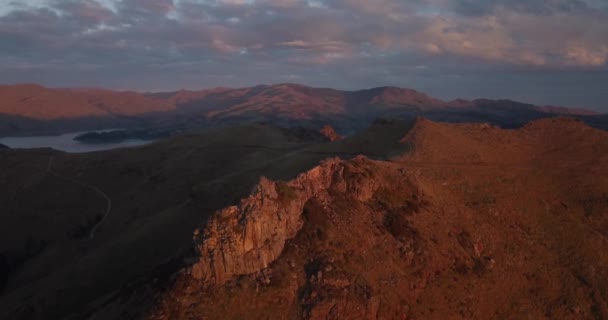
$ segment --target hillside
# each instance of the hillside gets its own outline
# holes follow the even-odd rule
[[[607,183],[601,177],[608,172],[607,134],[566,118],[534,122],[519,130],[505,130],[483,125],[449,125],[420,120],[402,141],[412,146],[411,152],[388,161],[374,161],[361,157],[348,161],[331,159],[287,182],[262,179],[251,195],[235,206],[218,211],[209,222],[194,232],[195,257],[161,296],[146,317],[151,319],[204,318],[405,319],[444,319],[448,314],[455,318],[544,319],[601,319],[608,316],[608,248]]]
[[[502,129],[486,124],[445,124],[422,119],[411,121],[377,120],[369,129],[333,142],[317,131],[261,125],[216,128],[178,136],[142,147],[73,155],[48,149],[26,150],[0,150],[1,186],[0,265],[3,287],[0,302],[0,319],[106,319],[139,318],[157,319],[218,318],[375,318],[442,319],[448,314],[463,318],[543,319],[608,317],[607,209],[608,184],[602,178],[608,171],[608,133],[568,118],[537,120],[519,129]]]
[[[608,173],[608,134],[569,118],[537,120],[519,129],[506,130],[487,124],[444,124],[422,119],[415,121],[378,120],[366,131],[332,142],[320,132],[260,125],[215,128],[175,137],[142,147],[84,154],[70,154],[49,150],[0,150],[2,198],[0,263],[1,279],[0,318],[15,319],[110,319],[133,318],[161,319],[204,318],[373,318],[444,319],[446,314],[461,318],[601,319],[608,316],[607,291],[608,184],[602,177]],[[103,216],[110,200],[111,207],[107,218]]]
[[[30,84],[10,85],[0,86],[0,113],[41,120],[51,120],[63,118],[78,118],[115,115],[126,116],[141,114],[150,112],[167,111],[174,107],[168,103],[160,100],[147,98],[146,96],[133,92],[119,92],[97,89],[52,89]]]
[[[304,129],[286,129],[262,125],[209,129],[202,132],[183,135],[141,147],[83,154],[72,154],[46,149],[0,151],[0,165],[7,170],[0,171],[0,187],[3,191],[0,201],[0,220],[0,264],[4,286],[0,303],[0,318],[25,319],[56,319],[72,315],[80,319],[80,313],[97,308],[96,301],[141,278],[147,279],[151,274],[166,273],[191,248],[191,231],[212,212],[234,203],[249,193],[262,174],[278,179],[290,179],[299,173],[313,167],[326,157],[337,156],[350,157],[367,150],[380,158],[391,145],[369,147],[358,137],[346,151],[343,139],[335,149],[321,133]],[[376,136],[386,130],[386,140],[397,141],[412,124],[376,125]],[[106,219],[102,217],[109,204],[96,190],[102,191],[111,201],[111,210]],[[93,239],[89,238],[91,230],[101,221]]]

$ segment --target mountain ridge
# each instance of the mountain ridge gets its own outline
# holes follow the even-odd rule
[[[81,154],[62,153],[50,149],[2,150],[0,181],[5,196],[0,198],[1,211],[0,282],[4,289],[0,305],[0,317],[10,319],[108,319],[263,318],[337,319],[342,318],[445,318],[445,314],[462,314],[464,318],[520,319],[530,314],[535,318],[600,318],[608,316],[606,236],[607,230],[608,186],[603,178],[608,172],[608,133],[569,118],[539,119],[514,130],[481,123],[441,123],[421,118],[415,121],[375,120],[367,130],[333,141],[316,131],[259,124],[209,128],[201,132],[180,134],[142,147]],[[87,236],[107,206],[95,193],[44,172],[52,161],[52,171],[103,190],[112,201],[112,211],[91,240]]]
[[[269,107],[274,112],[276,107],[285,106],[304,108],[300,114],[289,115],[296,117],[312,112],[331,113],[363,112],[366,107],[373,106],[396,107],[413,107],[425,109],[456,107],[471,107],[490,102],[507,104],[514,103],[536,107],[540,110],[562,114],[587,115],[596,113],[592,111],[578,108],[539,106],[508,100],[477,99],[473,100],[458,99],[447,102],[412,89],[388,86],[357,90],[340,90],[328,88],[319,88],[290,83],[273,84],[239,88],[218,88],[195,90],[181,90],[170,92],[156,92],[116,91],[98,88],[50,88],[35,84],[0,85],[0,114],[16,115],[42,120],[51,120],[61,118],[75,118],[87,116],[134,116],[154,112],[167,112],[195,107],[200,110],[213,109],[211,116],[242,111],[265,111],[263,107]]]

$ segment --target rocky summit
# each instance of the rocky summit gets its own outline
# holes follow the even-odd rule
[[[486,318],[516,319],[529,316],[540,319],[601,318],[608,314],[605,294],[608,256],[603,249],[608,245],[605,234],[606,186],[595,174],[607,171],[605,151],[598,149],[605,144],[605,134],[565,118],[533,123],[520,130],[505,130],[484,125],[447,125],[420,120],[404,138],[403,143],[413,144],[413,151],[386,162],[359,157],[352,160],[331,159],[287,182],[262,180],[239,205],[218,211],[205,226],[194,232],[195,259],[159,297],[148,319],[228,318],[383,319],[443,319],[447,315],[465,319]],[[574,146],[560,147],[561,143],[591,136],[591,131],[599,136]],[[446,136],[460,154],[439,148],[438,142]]]

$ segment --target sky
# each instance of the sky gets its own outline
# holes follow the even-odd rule
[[[286,82],[341,89],[359,89],[388,85],[413,88],[443,99],[466,98],[506,98],[539,104],[583,107],[608,112],[608,0],[0,0],[0,84],[31,82],[53,87],[102,87],[121,90],[160,91],[207,88],[221,86],[233,87]]]

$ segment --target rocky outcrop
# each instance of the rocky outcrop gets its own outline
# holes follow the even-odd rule
[[[9,147],[2,144],[0,144],[0,149],[9,149]]]
[[[335,132],[334,128],[333,127],[329,125],[325,125],[320,131],[321,135],[322,134],[331,141],[335,141],[343,139],[343,137]]]
[[[347,193],[361,201],[366,201],[371,198],[377,188],[371,178],[363,176],[355,179],[344,179],[345,169],[348,164],[336,158],[324,161],[317,167],[288,182],[275,182],[262,178],[249,197],[242,200],[239,205],[226,208],[216,213],[210,220],[204,229],[195,231],[194,239],[200,258],[190,269],[191,276],[210,285],[221,285],[235,276],[255,273],[265,268],[280,256],[287,240],[294,238],[303,225],[302,214],[305,204],[312,198],[329,201],[328,189],[337,192]],[[370,160],[360,157],[354,161],[362,162]]]
[[[608,257],[604,235],[594,227],[606,225],[607,217],[597,213],[608,211],[606,199],[607,186],[600,177],[606,175],[607,132],[579,126],[576,122],[557,119],[540,121],[518,130],[505,130],[481,124],[442,124],[420,119],[402,142],[414,144],[402,161],[372,161],[359,158],[352,161],[331,161],[285,185],[264,180],[249,199],[243,200],[242,205],[218,214],[199,247],[207,255],[199,258],[197,267],[203,280],[217,281],[215,286],[194,280],[187,271],[179,273],[169,293],[163,296],[151,319],[225,318],[230,319],[442,319],[448,313],[467,318],[518,319],[523,314],[533,318],[555,318],[608,319],[607,299],[596,293],[608,288]],[[378,133],[393,123],[385,120],[377,122],[366,137],[376,144],[390,140]],[[567,297],[558,303],[554,297]],[[393,134],[405,131],[396,127]],[[231,222],[222,225],[221,217]]]

